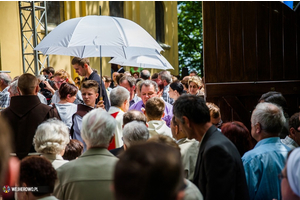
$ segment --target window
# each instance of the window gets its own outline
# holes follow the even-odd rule
[[[119,17],[123,17],[123,10],[124,2],[122,1],[109,1],[109,6],[110,16]]]
[[[156,31],[156,40],[159,42],[163,43],[165,42],[165,38],[164,21],[164,7],[163,2],[157,1],[155,3],[155,13]]]

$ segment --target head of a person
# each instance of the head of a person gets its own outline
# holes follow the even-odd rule
[[[118,72],[113,72],[112,77],[113,75],[113,81],[116,82],[116,79],[119,74]]]
[[[183,195],[184,184],[183,180],[183,170],[180,152],[174,148],[166,145],[152,142],[133,145],[125,151],[118,162],[117,162],[114,174],[114,191],[116,200],[130,200],[134,199],[143,200],[150,200],[154,199],[159,200],[170,200],[181,199]]]
[[[88,58],[84,58],[74,57],[71,62],[72,65],[77,74],[81,76],[86,76],[88,72],[88,70],[90,67],[89,65],[90,63]]]
[[[63,156],[64,160],[73,160],[79,157],[83,152],[83,147],[84,149],[83,143],[78,140],[74,139],[71,139],[69,143],[67,145],[65,149],[64,155]]]
[[[84,102],[87,106],[94,107],[97,99],[99,95],[98,90],[98,85],[97,81],[93,80],[84,80],[81,85],[81,89],[82,97]]]
[[[66,100],[68,102],[73,103],[75,101],[77,92],[78,92],[78,88],[73,84],[68,83],[64,83],[60,86],[59,91],[59,95],[61,100]]]
[[[139,78],[139,72],[134,72],[132,75],[135,79]]]
[[[170,98],[174,99],[175,100],[181,95],[184,93],[186,93],[184,89],[184,88],[183,84],[179,81],[175,81],[170,84],[169,93]]]
[[[166,145],[172,147],[176,149],[180,152],[180,148],[178,144],[170,137],[166,135],[163,135],[159,134],[157,135],[156,135],[152,137],[147,141],[149,142],[153,142]]]
[[[119,85],[125,88],[130,92],[130,96],[134,96],[135,91],[135,87],[136,81],[134,77],[130,76],[123,76],[119,81]]]
[[[187,92],[185,93],[189,93],[189,84],[188,80],[190,79],[183,79],[182,81],[181,79],[182,86],[183,84],[184,90]]]
[[[258,102],[260,103],[265,102],[267,102],[275,104],[281,107],[282,107],[283,111],[286,112],[288,108],[288,106],[286,100],[283,95],[279,92],[273,91],[269,91],[271,92],[264,93],[260,98]]]
[[[175,116],[173,116],[170,124],[170,128],[172,133],[173,138],[177,140],[179,140],[183,138],[187,138],[187,136],[180,128],[179,130],[179,126],[175,120]]]
[[[172,76],[169,71],[164,70],[164,71],[159,72],[159,74],[158,79],[162,80],[164,86],[165,86],[171,83],[172,81]]]
[[[218,128],[220,128],[222,124],[220,109],[216,104],[209,102],[207,102],[206,105],[208,106],[210,113],[210,115],[211,123]]]
[[[289,156],[288,156],[286,164],[283,170],[282,169],[281,178],[282,178],[281,183],[281,190],[282,200],[299,200],[300,198],[300,149],[299,147],[290,152]]]
[[[98,109],[94,109],[85,115],[82,120],[81,136],[82,138],[85,142],[87,146],[87,149],[94,148],[107,148],[112,140],[113,135],[114,136],[116,129],[117,123],[116,125],[116,120],[109,114],[104,110],[100,108],[96,108]]]
[[[47,67],[43,69],[42,72],[44,76],[48,79],[49,79],[54,75],[55,71],[53,67]]]
[[[129,71],[125,71],[124,74],[126,76],[131,76],[131,73]]]
[[[241,156],[241,158],[244,154],[246,152],[252,149],[253,147],[251,136],[249,131],[245,125],[241,122],[237,121],[232,121],[234,122],[228,122],[223,124],[222,127],[221,131],[226,137],[230,139],[232,143],[236,146]]]
[[[252,113],[251,120],[251,134],[253,138],[257,141],[259,141],[262,139],[269,137],[278,137],[284,125],[286,120],[284,116],[282,108],[276,105],[271,103],[264,102],[258,104]]]
[[[0,116],[0,168],[0,184],[5,185],[14,185],[17,180],[19,176],[19,159],[16,157],[11,157],[9,153],[14,152],[14,148],[12,142],[12,138],[13,132],[12,134],[11,128],[7,122],[4,118]]]
[[[189,75],[190,76],[197,76],[197,71],[196,70],[192,70]]]
[[[190,139],[196,138],[195,133],[193,126],[194,125],[202,126],[208,123],[210,123],[210,115],[209,110],[203,98],[198,96],[188,94],[184,94],[179,97],[175,102],[173,106],[173,113],[175,117],[175,120],[178,125],[182,130],[188,137]]]
[[[120,108],[125,112],[128,110],[129,106],[129,99],[130,95],[129,91],[126,88],[119,86],[117,87],[116,87],[110,91],[110,98],[111,106],[114,106]]]
[[[199,91],[202,87],[203,85],[200,78],[197,76],[192,76],[189,80],[189,93],[193,95],[197,95]]]
[[[110,77],[106,76],[103,76],[103,79],[105,86],[106,89],[110,86],[111,82],[112,81]]]
[[[27,73],[25,73],[20,76],[18,80],[18,88],[21,95],[36,95],[39,90],[38,81],[38,80],[34,75]]]
[[[55,182],[57,178],[57,174],[50,161],[49,162],[46,158],[39,156],[30,156],[25,158],[21,161],[20,170],[20,176],[19,183],[20,187],[37,187],[38,191],[40,188],[40,191],[36,192],[37,191],[27,192],[23,191],[17,193],[18,199],[38,199],[44,196],[50,195],[52,192],[53,194]]]
[[[9,86],[8,92],[10,93],[10,97],[17,96],[21,95],[20,94],[18,90],[18,80],[14,80],[16,81],[11,82]]]
[[[131,121],[124,126],[123,130],[122,134],[123,133],[124,148],[125,150],[127,149],[132,145],[139,142],[148,140],[149,138],[149,132],[147,127],[145,124],[145,123],[137,121]]]
[[[289,137],[291,137],[299,146],[300,144],[300,112],[294,114],[290,117],[289,122]]]
[[[143,79],[137,79],[136,84],[136,90],[135,90],[138,97],[141,97],[141,86],[140,88],[142,81],[143,83]]]
[[[155,73],[151,76],[151,80],[158,79],[159,75],[159,73]]]
[[[69,136],[69,130],[67,126],[61,121],[57,119],[51,118],[53,119],[49,119],[38,126],[33,141],[35,149],[38,153],[49,154],[59,155],[63,155],[66,146],[69,142],[70,141]]]
[[[149,70],[145,70],[145,69],[141,71],[140,78],[142,78],[144,80],[149,80],[151,76],[151,74]]]
[[[158,93],[159,92],[157,83],[151,80],[146,80],[142,82],[140,86],[141,96],[142,100],[144,105],[146,105],[146,102],[152,97],[156,97]]]
[[[147,121],[146,117],[142,112],[135,110],[131,110],[124,113],[123,118],[123,126],[124,126],[128,123],[134,121],[136,121],[144,123],[146,126]]]
[[[53,77],[53,81],[56,88],[59,89],[63,82],[64,83],[73,83],[73,82],[70,75],[65,70],[61,69],[59,70],[57,70],[54,75]]]
[[[1,91],[7,87],[11,82],[12,81],[10,76],[6,73],[0,72],[0,91]]]
[[[161,97],[164,89],[164,85],[162,81],[163,80],[157,79],[153,79],[152,81],[156,82],[159,90],[157,94],[157,96]]]
[[[148,100],[145,105],[145,114],[147,118],[148,121],[155,120],[161,120],[161,119],[164,115],[165,104],[163,100],[161,98],[157,97],[153,97],[149,99]]]
[[[74,78],[74,81],[76,85],[80,85],[81,84],[81,80],[78,76]]]

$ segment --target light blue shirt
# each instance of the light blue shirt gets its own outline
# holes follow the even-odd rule
[[[279,137],[271,137],[259,141],[253,149],[245,153],[242,159],[244,167],[248,188],[250,196],[250,200],[271,200],[274,198],[280,200],[281,198],[281,191],[280,186],[281,182],[278,177],[284,167],[286,158],[290,148],[281,143]]]

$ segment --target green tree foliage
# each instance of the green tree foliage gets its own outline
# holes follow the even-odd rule
[[[202,59],[203,51],[203,42],[202,19],[202,1],[179,1],[177,6],[178,12],[178,39],[179,61],[179,66],[180,72],[185,66],[190,70],[196,70],[201,77],[203,74],[203,57]]]

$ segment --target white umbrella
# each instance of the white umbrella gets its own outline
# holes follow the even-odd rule
[[[170,69],[174,69],[170,63],[160,54],[156,54],[154,55],[136,56],[132,57],[128,59],[125,59],[121,57],[116,57],[114,58],[110,61],[108,62],[111,63],[116,64],[124,66],[132,66],[146,68],[160,69],[165,70]]]
[[[85,57],[121,57],[128,58],[134,56],[155,54],[163,50],[159,44],[155,41],[151,35],[140,26],[134,22],[123,18],[104,16],[85,16],[87,17],[74,18],[66,21],[60,24],[43,39],[34,49],[40,51],[45,55],[53,54],[56,55],[66,55],[84,58]],[[101,52],[101,56],[99,51],[94,47],[96,46]]]
[[[122,57],[127,58],[139,55],[148,55],[160,53],[163,50],[159,44],[155,41],[151,35],[135,22],[122,18],[106,16],[87,16],[83,17],[68,20],[60,24],[43,39],[34,49],[40,51],[45,55],[65,55],[74,56],[82,58],[87,57]],[[102,74],[102,59],[100,59],[100,77]],[[100,92],[100,98],[102,95]]]

